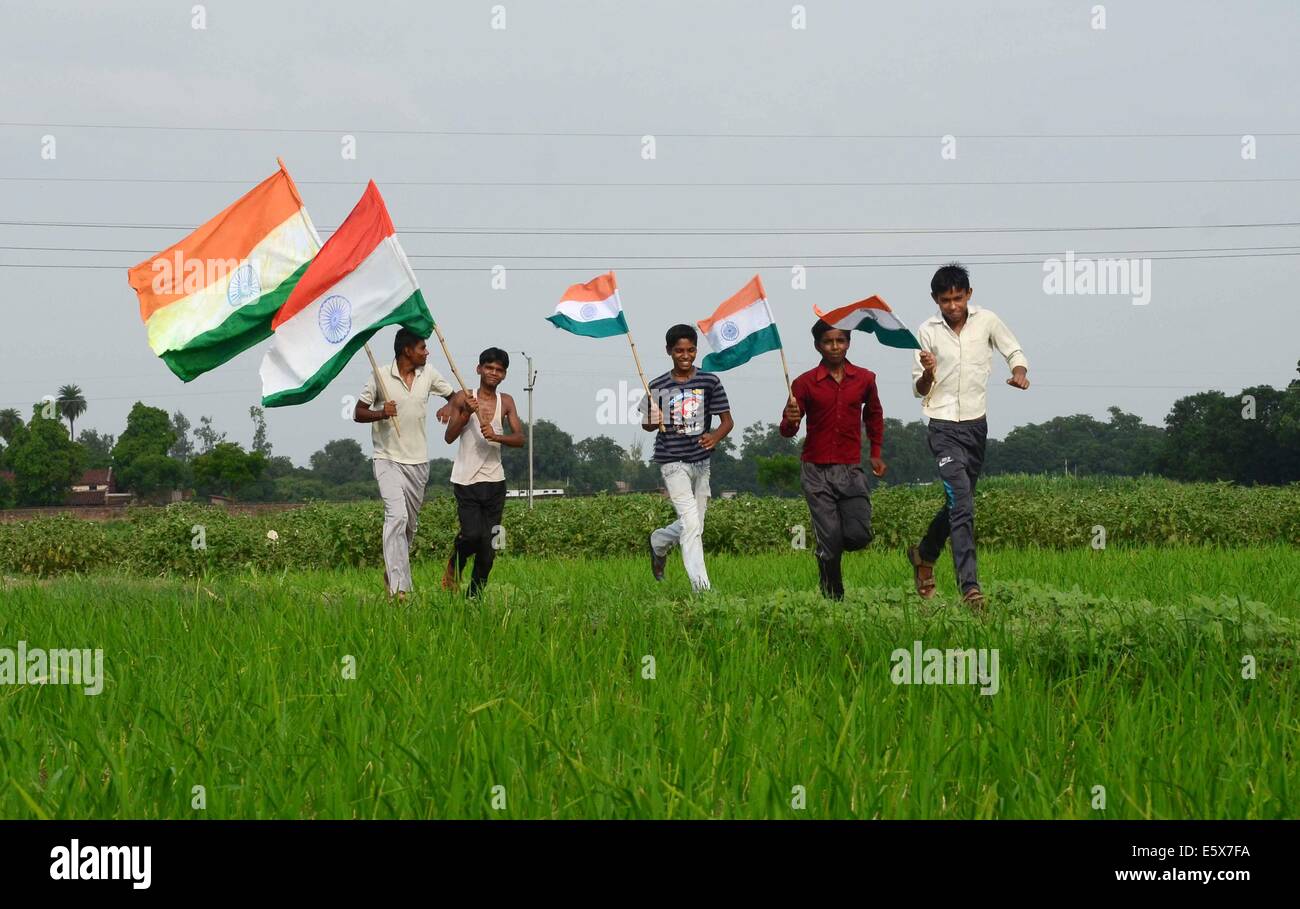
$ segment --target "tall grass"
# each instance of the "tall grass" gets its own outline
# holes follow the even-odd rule
[[[247,573],[189,581],[103,577],[7,582],[0,594],[0,646],[102,647],[108,679],[99,697],[65,686],[0,686],[0,817],[440,817],[527,818],[1294,817],[1300,683],[1294,664],[1300,610],[1281,573],[1295,562],[1287,546],[1251,550],[1195,548],[1061,552],[1003,549],[980,554],[991,602],[988,618],[976,619],[954,602],[950,566],[941,566],[941,597],[925,605],[910,595],[906,566],[895,552],[868,552],[848,557],[849,599],[833,605],[816,596],[813,559],[806,554],[711,557],[714,594],[692,598],[675,556],[664,584],[655,585],[641,559],[566,560],[503,556],[482,603],[442,593],[433,567],[416,566],[417,595],[403,607],[384,602],[376,571]],[[1001,690],[985,697],[973,686],[895,686],[889,655],[916,640],[928,647],[998,648]],[[206,787],[206,810],[193,809],[193,786]],[[1258,661],[1256,679],[1241,678],[1246,654]],[[1093,809],[1096,786],[1105,787],[1106,809]],[[348,656],[356,660],[355,681],[341,673]],[[791,807],[799,785],[806,807]]]

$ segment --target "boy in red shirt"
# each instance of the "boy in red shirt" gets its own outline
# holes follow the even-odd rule
[[[861,428],[865,424],[870,444],[870,460],[874,476],[882,476],[887,468],[880,455],[883,438],[883,411],[877,391],[875,373],[847,361],[850,334],[819,319],[812,328],[815,345],[822,358],[819,365],[794,379],[779,430],[784,437],[796,436],[803,415],[808,414],[808,427],[801,458],[801,484],[809,506],[817,542],[816,551],[822,593],[830,599],[843,599],[844,591],[841,569],[841,553],[865,548],[872,539],[870,494],[861,464]]]

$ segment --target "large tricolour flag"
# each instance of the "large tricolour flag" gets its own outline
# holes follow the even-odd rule
[[[583,284],[576,284],[566,290],[553,315],[547,318],[554,325],[572,333],[589,337],[605,337],[628,333],[628,328],[622,308],[614,275],[612,271]]]
[[[396,237],[394,227],[376,185],[371,181],[353,211],[318,253],[273,321],[275,336],[261,366],[264,406],[280,406],[308,402],[322,391],[372,335],[385,326],[398,324],[426,337],[432,332],[434,323],[410,265]]]
[[[873,333],[883,345],[903,349],[920,349],[920,344],[910,330],[895,316],[890,308],[880,297],[874,296],[824,313],[814,305],[813,310],[816,316],[835,328],[847,331],[856,330]]]
[[[713,351],[702,359],[700,368],[707,371],[723,371],[739,366],[758,354],[782,348],[779,334],[770,310],[761,279],[757,275],[738,292],[726,301],[708,318],[697,323]]]
[[[137,293],[150,347],[185,382],[223,363],[271,335],[271,320],[287,299],[311,259],[321,248],[320,240],[289,174],[282,168],[175,245],[128,270],[128,282]]]

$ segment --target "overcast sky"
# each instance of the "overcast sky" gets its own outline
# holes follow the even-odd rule
[[[1287,383],[1300,356],[1293,329],[1300,254],[1300,204],[1300,16],[1293,0],[1239,4],[1176,2],[1106,3],[1103,30],[1090,3],[806,2],[806,28],[792,28],[792,2],[510,2],[500,30],[490,2],[207,2],[202,30],[188,2],[0,2],[0,405],[23,408],[68,381],[82,386],[90,406],[78,425],[118,434],[133,401],[205,416],[247,446],[265,343],[186,385],[151,353],[125,268],[170,245],[271,173],[282,155],[323,235],[348,214],[369,178],[377,180],[430,306],[466,375],[485,345],[532,353],[539,371],[534,411],[580,438],[605,432],[625,444],[642,434],[633,426],[598,423],[598,392],[638,383],[626,342],[573,337],[544,323],[565,288],[613,267],[648,375],[667,369],[662,333],[672,323],[702,319],[757,272],[762,275],[787,346],[792,374],[816,364],[808,332],[813,304],[826,309],[879,293],[913,329],[934,312],[927,285],[935,266],[957,257],[971,266],[976,302],[996,311],[1019,337],[1030,360],[1031,390],[990,387],[990,433],[1000,437],[1017,424],[1119,406],[1159,425],[1175,398],[1201,389]],[[267,411],[271,444],[300,463],[332,437],[368,438],[368,429],[343,419],[341,397],[359,391],[368,367],[360,355],[316,402]],[[1043,261],[1066,252],[1151,257],[1151,302],[1135,307],[1130,296],[1045,294]],[[778,419],[785,392],[778,357],[767,355],[723,376],[738,426]],[[920,411],[908,388],[910,356],[856,335],[850,359],[877,371],[886,415],[912,421]],[[518,356],[505,383],[525,409],[523,356]],[[807,265],[807,289],[792,289],[792,264]],[[492,290],[492,265],[505,265],[507,289]],[[343,159],[342,136],[356,136],[356,160]],[[1243,135],[1256,135],[1256,158],[1242,159]],[[942,157],[944,135],[956,137],[956,159]],[[439,437],[430,437],[430,456],[451,456]],[[655,158],[644,159],[642,136],[655,135]],[[41,158],[45,135],[55,137],[55,159]],[[1195,229],[1059,231],[1127,226]],[[391,358],[391,328],[374,343]],[[450,374],[436,347],[430,363]]]

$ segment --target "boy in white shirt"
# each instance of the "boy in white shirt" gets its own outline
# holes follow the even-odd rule
[[[921,325],[917,335],[922,350],[916,352],[912,374],[914,395],[922,399],[923,413],[928,419],[928,444],[937,464],[946,494],[946,503],[935,516],[919,545],[907,549],[918,594],[927,599],[934,595],[933,567],[947,539],[951,536],[954,564],[963,600],[974,610],[984,609],[984,598],[978,581],[974,532],[974,488],[984,460],[987,436],[986,407],[987,382],[991,371],[991,350],[996,348],[1013,372],[1006,384],[1023,390],[1028,388],[1027,361],[1016,338],[995,314],[986,309],[968,306],[973,292],[966,269],[955,263],[940,268],[931,279],[931,295],[941,312]]]

